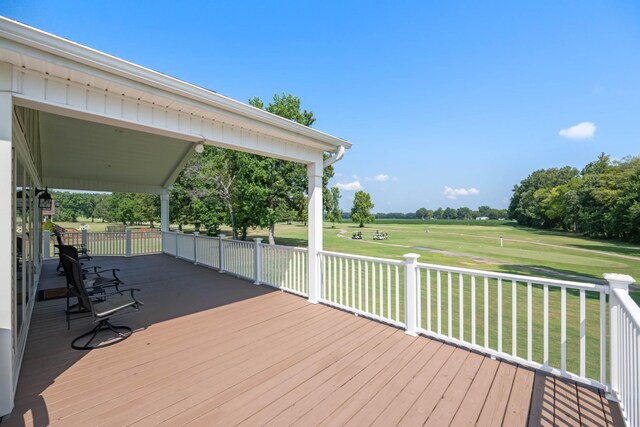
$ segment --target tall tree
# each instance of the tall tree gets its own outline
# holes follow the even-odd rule
[[[353,206],[351,210],[351,217],[353,222],[359,224],[359,227],[364,227],[364,223],[371,223],[374,221],[374,217],[370,212],[374,205],[371,200],[370,194],[363,191],[356,191],[354,199]]]
[[[334,228],[336,222],[341,222],[342,218],[342,212],[339,206],[339,202],[341,197],[339,187],[331,187],[326,198],[327,202],[325,203],[326,215],[326,220],[332,222]]]

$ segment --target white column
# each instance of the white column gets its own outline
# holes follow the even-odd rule
[[[161,204],[161,232],[169,232],[170,230],[169,197],[169,189],[164,189],[160,196]]]
[[[323,172],[323,159],[321,158],[317,161],[307,165],[308,181],[308,288],[308,300],[312,303],[317,303],[321,297],[321,286],[320,265],[318,253],[323,250],[322,184]]]
[[[13,335],[14,301],[12,297],[13,276],[14,272],[13,263],[15,259],[14,249],[15,243],[15,230],[13,226],[13,217],[14,213],[13,198],[16,189],[12,187],[13,164],[12,159],[12,65],[0,62],[0,416],[10,413],[13,407],[13,356],[12,343]]]

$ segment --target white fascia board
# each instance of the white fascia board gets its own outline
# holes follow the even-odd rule
[[[321,143],[327,146],[326,151],[336,151],[340,145],[350,149],[352,143],[294,122],[224,96],[104,53],[0,16],[0,37],[64,58],[89,66],[96,69],[169,92],[174,94],[237,114],[269,125],[301,135]]]

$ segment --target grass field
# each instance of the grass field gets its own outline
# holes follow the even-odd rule
[[[612,272],[627,274],[640,279],[640,246],[609,241],[591,240],[567,233],[544,231],[519,227],[512,223],[504,222],[477,221],[460,224],[456,222],[397,220],[391,223],[387,220],[361,229],[351,223],[336,224],[336,229],[325,223],[324,232],[324,246],[326,250],[401,260],[404,253],[413,252],[420,255],[420,262],[440,264],[485,270],[578,280],[583,279],[602,279],[602,273]],[[306,246],[306,226],[278,224],[276,228],[276,243]],[[389,239],[384,241],[373,241],[371,236],[375,229],[389,233]],[[363,240],[352,240],[351,235],[358,230],[363,232]],[[503,247],[499,246],[501,235],[503,239]]]

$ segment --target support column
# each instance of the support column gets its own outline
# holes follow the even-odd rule
[[[321,296],[321,275],[319,258],[318,253],[323,250],[323,240],[322,191],[323,165],[323,159],[321,158],[317,161],[307,165],[308,181],[308,300],[312,303],[318,303]]]
[[[12,342],[14,333],[13,328],[15,315],[14,311],[15,305],[13,283],[15,256],[14,249],[16,240],[13,220],[15,209],[13,203],[15,188],[12,188],[13,182],[12,125],[12,65],[0,62],[0,416],[10,413],[13,407],[13,347]]]
[[[169,189],[164,189],[160,196],[161,204],[161,232],[169,232],[170,230],[169,195]]]

